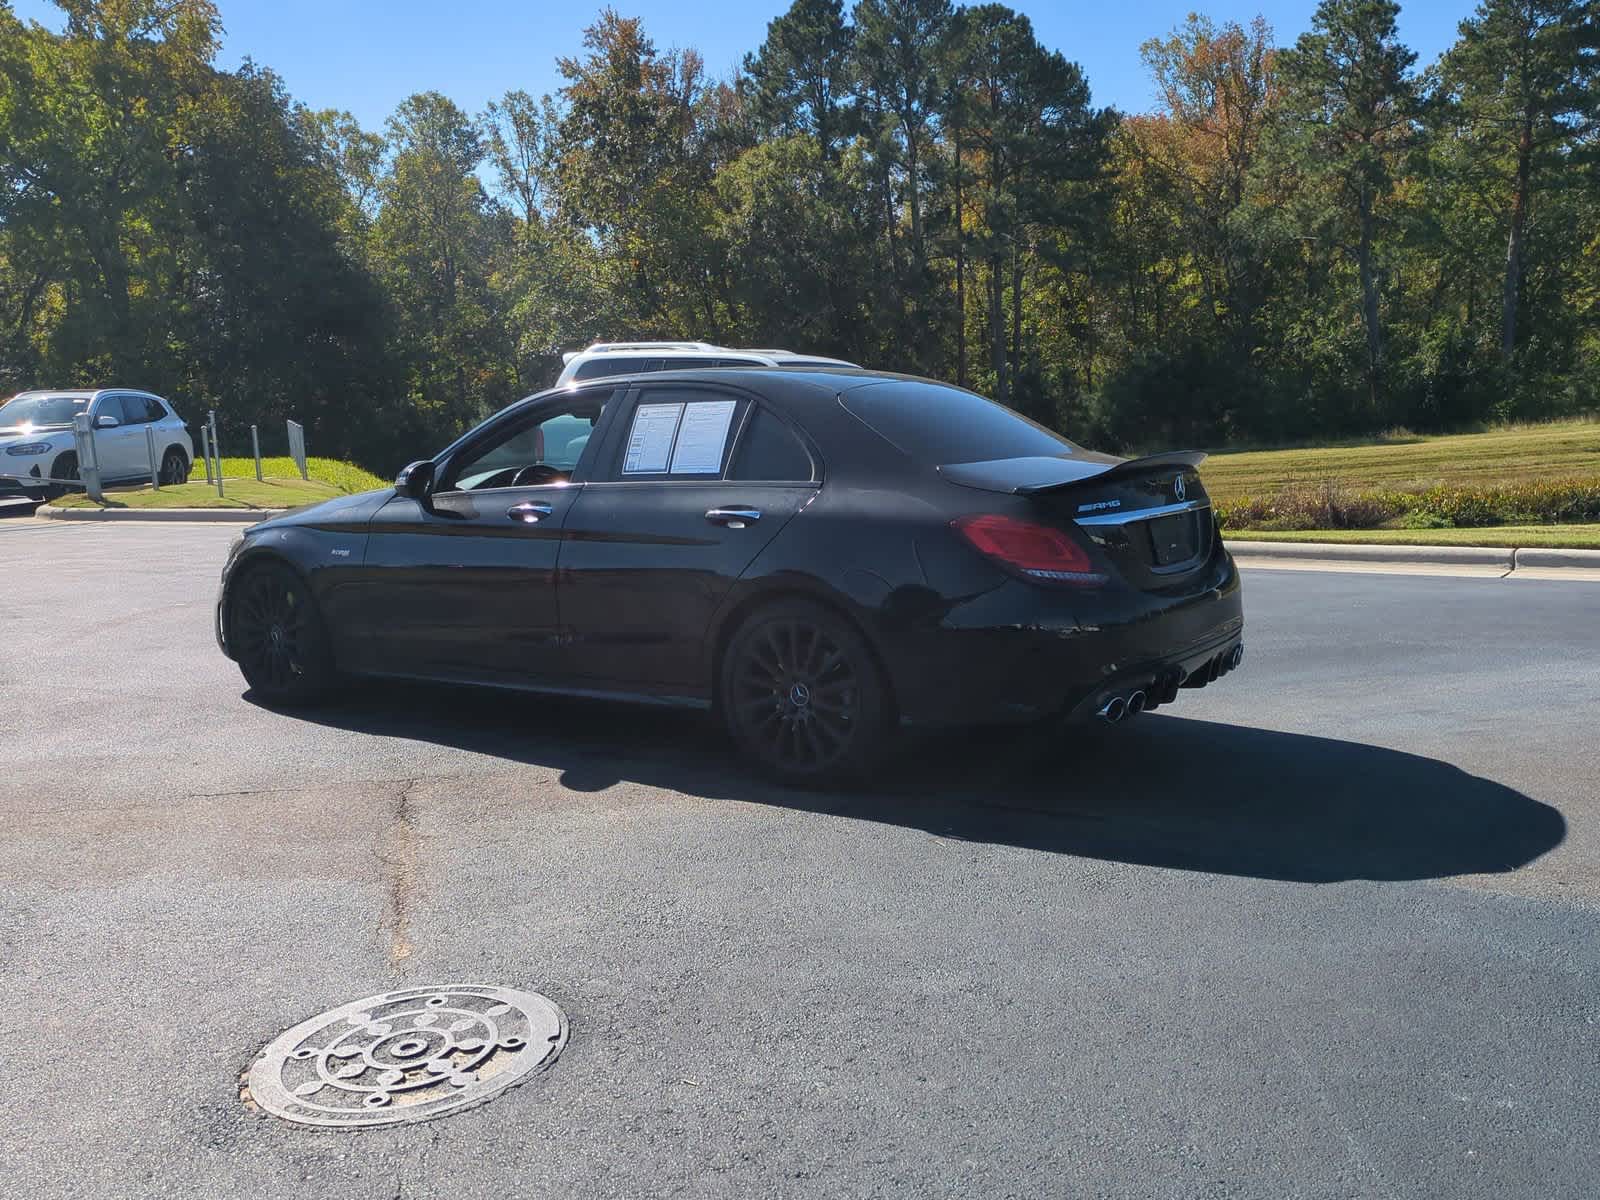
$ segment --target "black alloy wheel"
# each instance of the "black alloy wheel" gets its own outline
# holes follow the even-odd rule
[[[779,777],[792,782],[817,782],[857,776],[877,761],[886,747],[889,705],[882,674],[864,641],[848,623],[820,606],[795,599],[758,611],[737,630],[724,657],[720,697],[729,730],[744,752]]]
[[[159,478],[162,486],[176,486],[187,482],[189,473],[189,463],[183,451],[176,447],[171,447],[166,452],[162,460],[159,472]]]
[[[305,584],[288,568],[267,564],[252,568],[230,588],[228,644],[251,688],[268,702],[288,705],[308,703],[326,694],[335,675],[325,628]]]

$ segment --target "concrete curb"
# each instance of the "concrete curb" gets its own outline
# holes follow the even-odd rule
[[[1230,552],[1239,558],[1257,558],[1354,562],[1375,564],[1406,563],[1451,566],[1472,566],[1495,567],[1507,572],[1513,569],[1515,551],[1509,548],[1416,546],[1252,541],[1225,542]]]
[[[1514,568],[1590,569],[1600,570],[1600,550],[1536,548],[1519,548],[1513,552]]]
[[[289,510],[228,509],[96,509],[62,508],[46,505],[37,509],[35,515],[40,518],[71,521],[152,522],[188,523],[210,522],[255,523],[278,515]]]
[[[1430,571],[1509,575],[1525,569],[1531,570],[1582,573],[1596,572],[1592,577],[1600,580],[1600,550],[1570,549],[1384,545],[1249,541],[1231,541],[1224,543],[1236,559],[1263,565],[1298,566],[1311,569],[1321,564],[1336,568],[1403,571],[1414,568]]]

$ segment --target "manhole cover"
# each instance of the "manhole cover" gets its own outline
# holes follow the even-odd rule
[[[567,1023],[560,1009],[543,995],[476,984],[411,988],[355,1001],[300,1023],[270,1043],[247,1073],[249,1097],[262,1109],[292,1122],[329,1127],[360,1127],[415,1122],[440,1116],[483,1102],[555,1061],[567,1038]]]

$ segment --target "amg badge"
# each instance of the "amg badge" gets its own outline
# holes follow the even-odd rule
[[[1105,509],[1111,509],[1120,507],[1122,502],[1118,499],[1102,501],[1078,505],[1078,513],[1090,512]]]

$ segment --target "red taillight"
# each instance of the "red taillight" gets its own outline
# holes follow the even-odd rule
[[[984,514],[956,518],[951,526],[980,552],[1028,578],[1046,582],[1097,584],[1105,581],[1105,575],[1096,571],[1086,551],[1060,530],[998,514]]]

